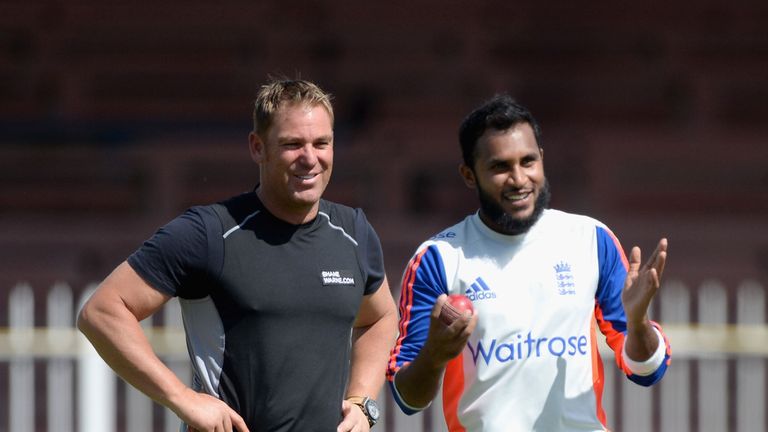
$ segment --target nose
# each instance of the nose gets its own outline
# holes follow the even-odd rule
[[[508,182],[512,184],[517,187],[522,186],[525,182],[526,177],[523,169],[519,166],[515,166],[510,169],[508,180]]]
[[[317,164],[318,158],[317,153],[316,155],[316,150],[313,145],[309,144],[302,147],[302,151],[299,159],[302,164],[308,167],[311,167]]]

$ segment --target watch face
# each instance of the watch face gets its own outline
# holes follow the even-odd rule
[[[379,419],[380,413],[379,408],[376,402],[372,399],[368,399],[366,402],[366,409],[371,419],[375,421]]]

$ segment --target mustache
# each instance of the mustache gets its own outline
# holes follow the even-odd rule
[[[518,235],[527,232],[538,220],[541,216],[545,208],[548,208],[550,199],[550,193],[548,181],[545,179],[534,204],[534,211],[528,218],[516,218],[506,213],[498,201],[484,190],[480,188],[477,189],[481,211],[491,220],[495,223],[502,233],[509,235]],[[527,190],[524,188],[508,188],[513,191]],[[502,195],[510,192],[505,190]],[[533,192],[534,188],[529,191]]]

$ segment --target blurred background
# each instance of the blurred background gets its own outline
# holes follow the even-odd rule
[[[246,149],[254,94],[270,75],[306,78],[335,94],[336,161],[326,198],[363,208],[381,237],[389,279],[397,299],[403,266],[420,242],[475,210],[475,198],[458,177],[457,127],[465,114],[495,93],[507,92],[529,107],[543,128],[546,167],[555,208],[596,217],[612,228],[627,250],[634,244],[649,252],[662,235],[670,239],[670,260],[664,277],[677,288],[675,310],[659,299],[653,306],[682,332],[708,322],[719,324],[726,340],[740,323],[764,324],[768,258],[768,3],[758,0],[619,3],[614,2],[402,1],[371,3],[350,1],[260,2],[240,0],[217,3],[197,0],[152,2],[0,0],[0,328],[50,326],[50,291],[55,285],[72,294],[70,316],[90,285],[102,279],[155,230],[189,206],[216,201],[252,188],[259,175]],[[735,399],[742,356],[755,361],[757,409],[765,409],[765,351],[717,345],[724,352],[702,360],[683,348],[679,367],[694,395],[682,411],[688,421],[674,430],[733,430],[744,418]],[[0,340],[0,432],[17,422],[42,431],[55,423],[46,410],[48,347],[29,355]],[[13,419],[13,361],[28,361],[33,423]],[[724,423],[711,423],[695,390],[703,390],[702,372],[711,359],[723,378],[714,384]],[[389,410],[385,430],[439,430],[440,416],[404,420]],[[609,389],[616,430],[632,430],[629,400],[616,383],[615,397]],[[649,431],[667,428],[661,389],[648,395]],[[19,289],[31,309],[14,317],[13,291]],[[126,410],[117,406],[115,430],[128,430]],[[752,327],[751,342],[766,344],[764,327]],[[58,431],[83,424],[82,414],[74,414]],[[713,298],[713,319],[702,298]],[[118,404],[129,399],[120,383]],[[64,393],[78,399],[76,385]],[[754,422],[767,428],[763,413]]]

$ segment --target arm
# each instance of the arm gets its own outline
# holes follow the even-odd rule
[[[386,362],[397,332],[397,313],[386,278],[385,277],[380,287],[372,294],[364,296],[353,327],[349,385],[345,396],[366,396],[374,398],[378,395],[385,379]],[[345,400],[342,406],[344,420],[339,426],[339,431],[355,430],[352,426],[357,425],[363,430],[368,430],[368,420],[357,406]]]
[[[428,406],[435,396],[440,386],[441,379],[451,360],[462,352],[470,335],[477,323],[477,317],[462,316],[447,328],[438,318],[442,306],[447,299],[448,287],[443,254],[436,245],[430,245],[419,249],[406,266],[401,285],[399,337],[392,352],[387,372],[388,383],[395,400],[403,412],[409,415],[415,414]]]
[[[665,373],[670,360],[670,347],[658,323],[649,320],[647,315],[649,304],[659,288],[659,281],[666,259],[667,240],[662,239],[654,253],[644,266],[640,266],[640,248],[633,248],[629,261],[625,255],[618,240],[610,231],[603,227],[597,227],[599,273],[600,274],[596,298],[595,315],[597,323],[615,354],[617,364],[631,381],[644,386],[650,386],[662,378]]]
[[[386,278],[376,292],[364,297],[353,328],[350,379],[347,396],[366,396],[373,397],[377,396],[384,382],[385,376],[386,363],[397,333],[397,314],[394,302]]]
[[[148,285],[131,267],[127,262],[123,262],[107,277],[83,307],[79,315],[77,324],[79,329],[89,340],[108,365],[124,380],[144,393],[152,399],[174,411],[183,421],[200,431],[231,430],[234,425],[240,432],[248,430],[242,418],[223,402],[211,396],[196,392],[182,383],[170,369],[164,365],[154,352],[139,323],[162,307],[171,298]]]
[[[436,395],[447,364],[462,352],[477,323],[477,315],[466,313],[448,327],[439,320],[440,309],[447,300],[447,296],[443,294],[439,296],[431,312],[428,335],[423,347],[413,361],[402,366],[394,378],[394,385],[402,401],[417,410],[421,410],[430,404]]]

